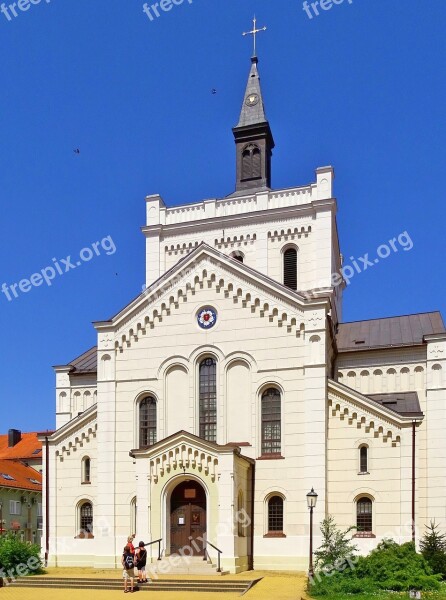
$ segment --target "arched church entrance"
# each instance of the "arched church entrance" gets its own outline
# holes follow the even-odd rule
[[[177,553],[186,546],[190,547],[192,551],[188,550],[186,554],[191,554],[195,556],[204,556],[204,542],[206,531],[206,494],[204,489],[197,481],[184,481],[176,486],[171,495],[170,506],[170,554]]]

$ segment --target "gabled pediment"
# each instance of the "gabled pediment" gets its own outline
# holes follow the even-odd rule
[[[247,266],[223,254],[203,243],[182,259],[176,265],[109,321],[95,323],[96,329],[106,335],[115,332],[115,347],[121,349],[128,346],[141,335],[155,326],[174,311],[199,289],[207,289],[214,288],[218,293],[249,310],[251,314],[256,314],[279,327],[285,327],[288,333],[298,337],[302,336],[307,328],[314,329],[314,323],[318,322],[323,328],[325,319],[315,315],[315,309],[328,310],[329,299],[307,299]]]
[[[71,452],[75,452],[92,439],[96,437],[97,431],[97,405],[95,404],[88,409],[65,424],[48,437],[48,441],[51,446],[56,446],[56,456],[62,459],[65,455],[69,456]],[[44,437],[39,435],[39,440],[43,441]]]
[[[364,395],[338,382],[328,379],[328,405],[332,412],[332,417],[336,416],[343,420],[347,421],[349,425],[355,426],[359,429],[363,429],[368,433],[373,432],[375,437],[381,437],[385,442],[389,441],[393,444],[399,444],[401,440],[401,432],[404,427],[411,426],[413,418],[400,415],[393,411],[381,405]],[[416,420],[421,421],[423,417],[421,416]]]
[[[180,431],[175,434],[164,439],[150,447],[131,451],[130,455],[136,459],[143,459],[149,461],[149,474],[155,483],[166,474],[191,470],[210,476],[213,481],[217,478],[219,459],[222,455],[236,455],[240,454],[240,449],[233,446],[222,446],[205,440],[185,431]]]

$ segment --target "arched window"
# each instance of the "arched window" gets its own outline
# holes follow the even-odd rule
[[[93,538],[93,505],[89,502],[85,502],[80,505],[79,512],[79,537],[84,538]]]
[[[360,497],[357,502],[357,528],[358,532],[372,532],[372,502],[369,498],[365,497]]]
[[[130,516],[131,520],[130,525],[130,532],[135,533],[136,533],[137,529],[137,497],[134,497],[131,502],[130,509]]]
[[[212,358],[207,358],[200,362],[199,371],[199,436],[207,441],[216,442],[217,436],[217,397],[216,374],[216,361]]]
[[[368,471],[368,448],[366,445],[362,445],[359,449],[359,463],[360,463],[359,467],[360,473],[367,473]]]
[[[85,484],[90,484],[91,482],[91,459],[88,457],[84,457],[82,460],[82,483]]]
[[[242,151],[242,180],[257,179],[261,178],[261,153],[259,147],[254,144],[250,144]]]
[[[244,255],[242,252],[238,251],[233,251],[230,256],[234,259],[242,263],[244,262]]]
[[[275,388],[268,388],[263,394],[261,404],[262,455],[269,454],[281,454],[281,395],[279,390]]]
[[[140,448],[148,447],[154,445],[157,440],[157,413],[156,400],[151,396],[145,398],[140,402],[139,409],[139,444]]]
[[[278,496],[272,496],[268,502],[268,533],[283,533],[284,515],[284,503],[282,497]]]
[[[297,250],[294,248],[288,248],[283,255],[283,281],[285,286],[293,290],[297,290]]]

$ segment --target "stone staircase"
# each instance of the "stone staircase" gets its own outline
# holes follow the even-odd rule
[[[135,589],[144,592],[166,591],[167,592],[178,591],[183,593],[188,592],[201,592],[230,593],[242,595],[249,591],[261,579],[251,580],[233,580],[224,578],[202,579],[169,578],[161,579],[154,578],[151,583],[135,585]],[[65,589],[78,590],[123,590],[123,579],[111,578],[107,579],[79,578],[58,578],[42,576],[42,577],[29,577],[19,578],[9,586],[12,588],[45,589],[61,590]]]
[[[228,574],[228,571],[217,572],[217,565],[209,560],[204,561],[202,557],[183,557],[177,556],[171,560],[167,557],[161,561],[157,561],[147,566],[147,572],[156,575],[170,575],[168,576],[185,575],[216,576]]]

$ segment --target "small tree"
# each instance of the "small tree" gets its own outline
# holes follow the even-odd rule
[[[420,543],[421,552],[434,573],[440,573],[445,580],[446,576],[446,534],[442,533],[438,530],[439,526],[435,521],[430,521],[430,526],[426,526],[426,531]]]
[[[30,563],[35,566],[29,570],[29,574],[37,574],[43,572],[42,569],[40,555],[40,546],[22,541],[13,533],[8,533],[0,537],[0,568],[3,574],[11,570],[15,573],[16,566],[23,565],[26,567],[31,559],[34,560]]]
[[[326,566],[334,566],[353,557],[358,548],[354,545],[349,537],[350,532],[356,528],[352,526],[343,531],[337,528],[333,516],[330,515],[322,521],[320,528],[323,540],[321,546],[315,551],[316,563],[316,569],[322,569]]]

